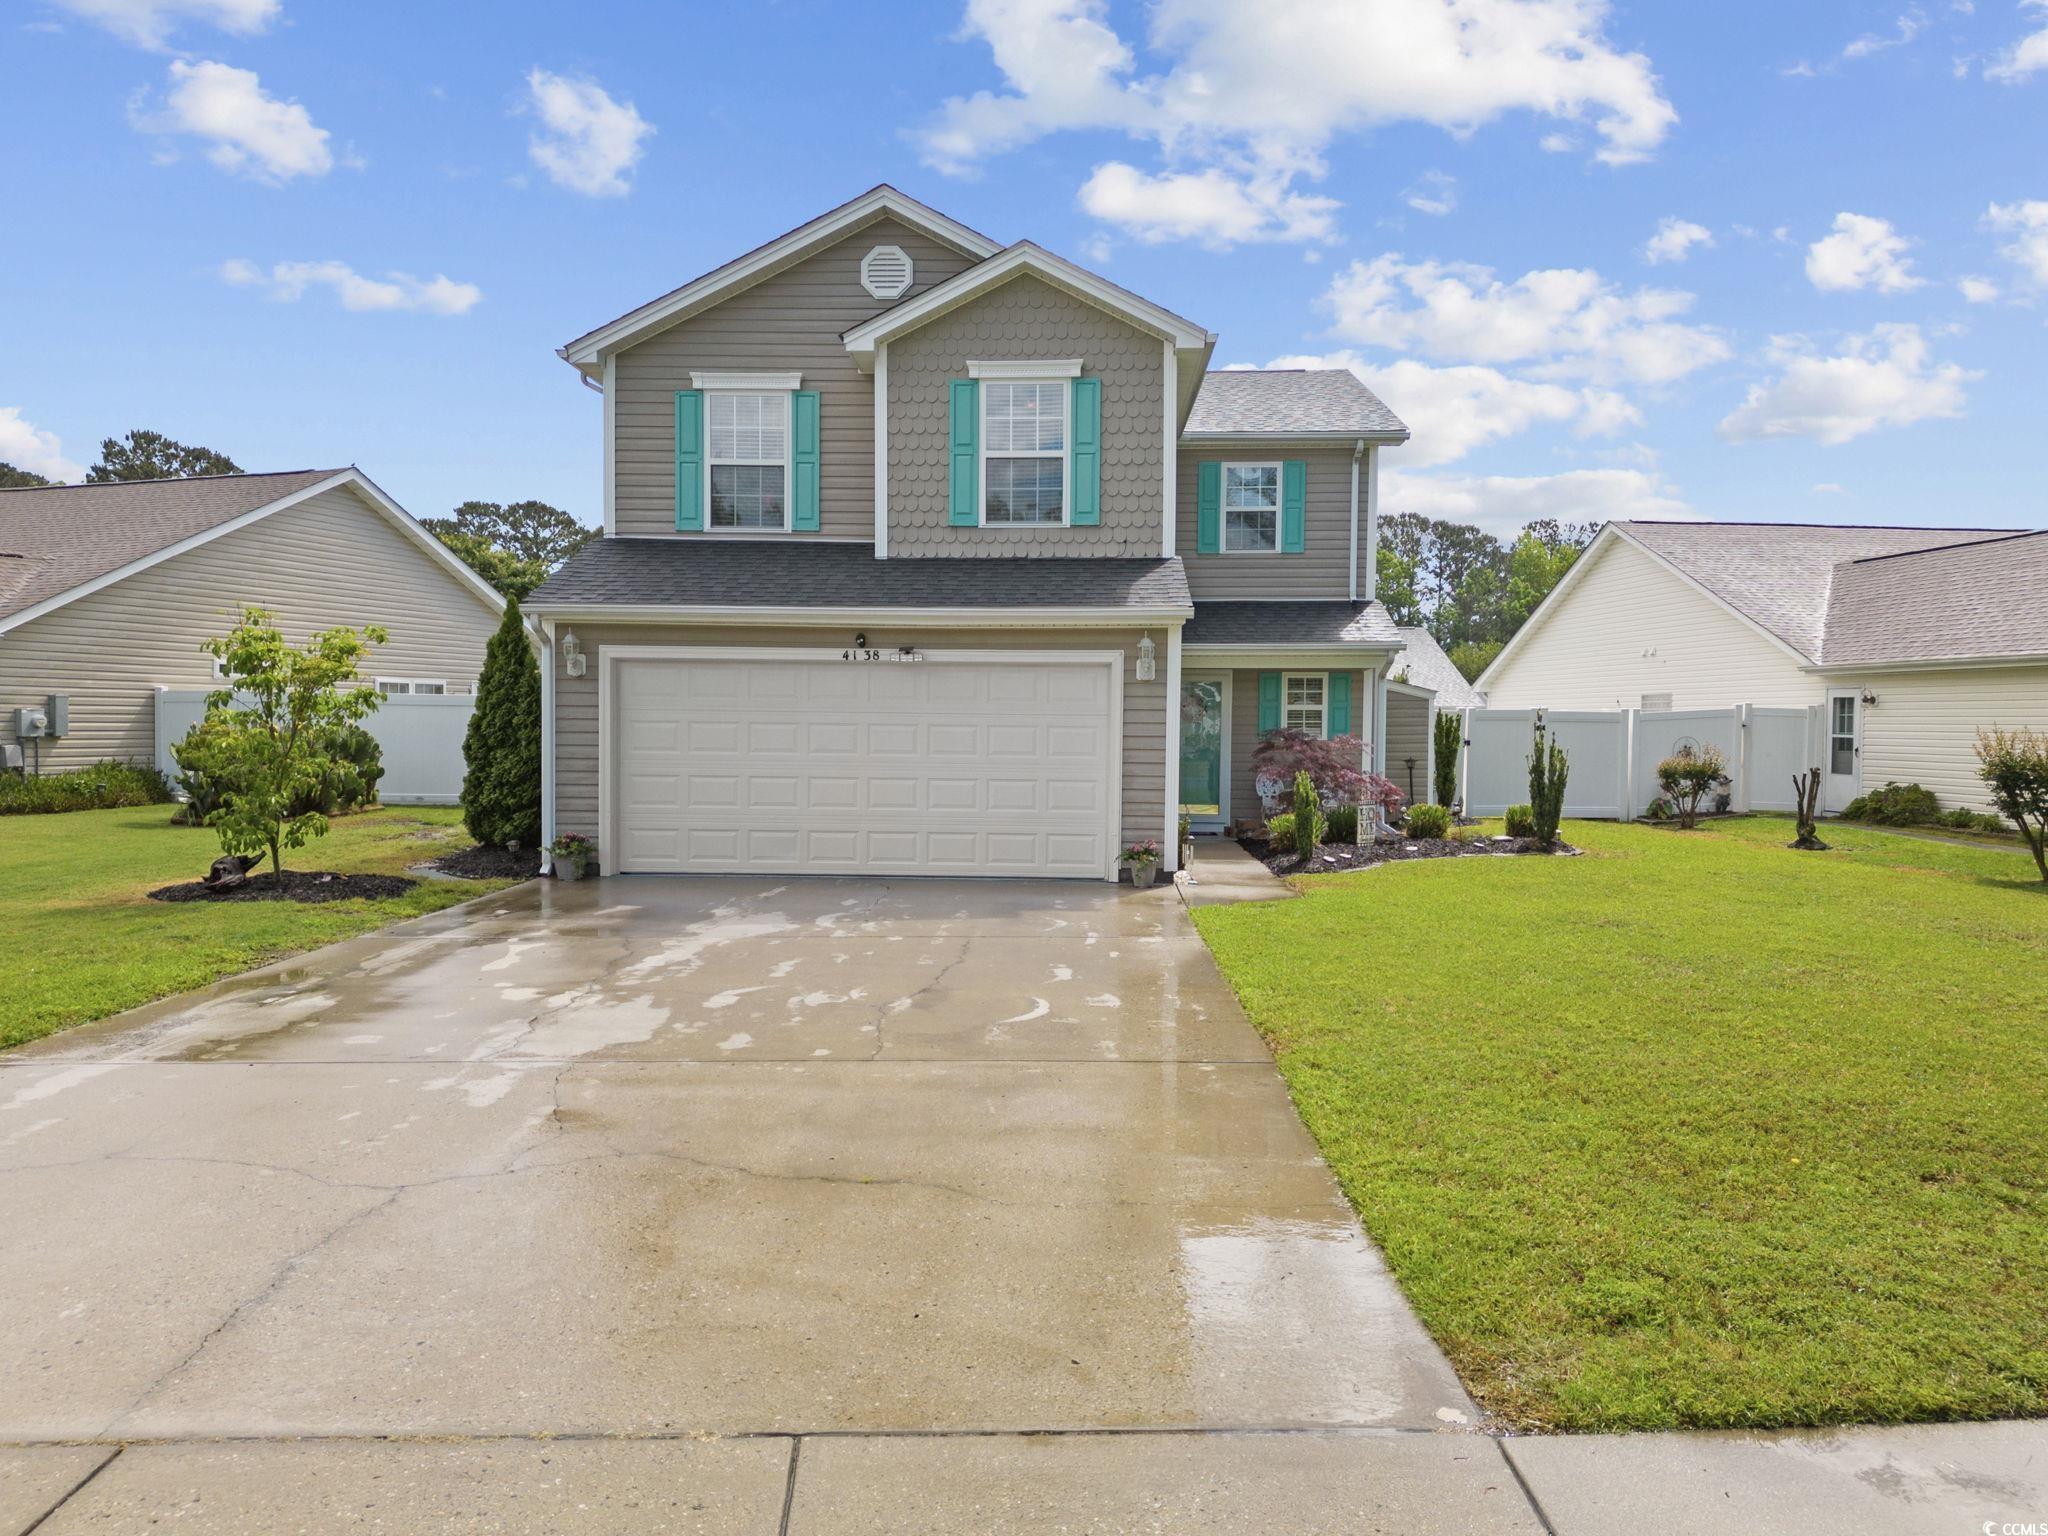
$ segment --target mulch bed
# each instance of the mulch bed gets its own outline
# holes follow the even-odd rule
[[[302,903],[321,903],[352,899],[382,899],[401,895],[419,883],[400,876],[287,870],[284,876],[283,898]],[[225,890],[215,890],[198,881],[168,886],[148,892],[149,899],[170,903],[201,901],[222,902],[278,899],[277,876],[267,872],[251,876],[244,884]]]
[[[1489,857],[1545,854],[1534,839],[1501,837],[1469,840],[1404,838],[1383,840],[1367,845],[1327,844],[1319,848],[1313,861],[1305,866],[1293,850],[1241,838],[1242,845],[1276,874],[1287,875],[1330,872],[1410,860],[1456,857]],[[1560,841],[1551,856],[1574,856],[1580,851]]]
[[[540,869],[541,855],[538,849],[511,852],[502,847],[476,846],[431,860],[421,867],[443,874],[465,879],[525,879],[537,876]]]

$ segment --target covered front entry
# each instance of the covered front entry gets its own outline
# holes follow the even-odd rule
[[[609,761],[602,774],[608,869],[621,872],[960,875],[1113,878],[1120,787],[1121,654],[1111,652],[958,652],[607,647],[599,713]]]
[[[1193,829],[1206,832],[1220,831],[1229,818],[1231,687],[1229,672],[1183,674],[1179,714],[1181,810]]]

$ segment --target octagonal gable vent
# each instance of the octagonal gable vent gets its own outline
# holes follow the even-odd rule
[[[896,245],[880,245],[869,251],[861,262],[861,282],[866,291],[877,300],[890,300],[900,296],[912,285],[914,275],[913,264],[906,252]]]

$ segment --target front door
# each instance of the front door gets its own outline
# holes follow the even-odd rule
[[[1861,703],[1859,690],[1830,690],[1827,706],[1823,769],[1825,773],[1824,810],[1839,813],[1860,793],[1860,746]]]
[[[1180,708],[1180,807],[1194,829],[1218,830],[1228,818],[1226,775],[1228,675],[1197,675],[1183,677]]]

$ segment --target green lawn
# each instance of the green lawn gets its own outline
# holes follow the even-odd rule
[[[284,901],[166,904],[146,900],[147,890],[200,877],[220,851],[214,831],[169,826],[172,806],[157,805],[126,809],[8,817],[0,830],[0,1048],[17,1044],[306,949],[454,904],[495,888],[495,883],[425,881],[400,898],[313,905]],[[401,874],[407,865],[470,845],[453,808],[389,808],[335,819],[329,836],[285,859],[288,868]]]
[[[1755,817],[1687,834],[1635,826],[1568,824],[1583,859],[1439,860],[1305,880],[1300,901],[1202,909],[1194,918],[1274,1051],[1306,1122],[1420,1314],[1483,1407],[1516,1426],[1594,1430],[1922,1420],[2048,1414],[2048,895],[2028,860],[1828,824],[1833,853],[1792,853],[1789,820]]]

